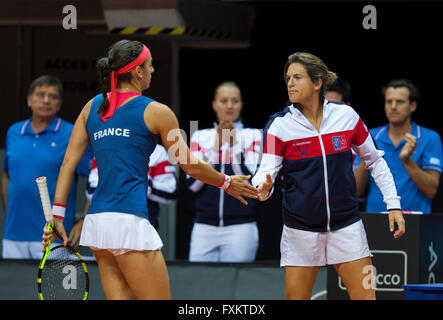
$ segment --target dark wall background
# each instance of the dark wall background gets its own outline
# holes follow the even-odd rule
[[[27,92],[30,84],[34,79],[43,74],[50,74],[56,76],[62,81],[64,89],[62,108],[59,114],[62,118],[74,123],[83,106],[100,91],[95,69],[95,64],[98,59],[105,56],[110,45],[124,37],[110,34],[104,30],[96,31],[97,27],[91,26],[79,26],[77,30],[64,30],[61,26],[44,25],[0,26],[0,36],[2,40],[0,55],[4,68],[4,76],[0,80],[0,94],[2,98],[2,112],[0,116],[0,147],[4,148],[5,138],[8,127],[14,122],[29,118],[31,113],[27,105]],[[150,48],[156,53],[156,79],[148,92],[164,103],[171,104],[171,87],[170,83],[171,73],[171,42],[163,39],[149,39]],[[132,39],[146,41],[146,37],[134,36],[127,36]]]
[[[180,57],[180,79],[182,108],[181,119],[185,120],[210,109],[214,86],[224,79],[233,79],[241,85],[245,102],[244,117],[251,126],[263,127],[269,114],[279,111],[287,98],[282,73],[287,56],[295,51],[306,51],[317,55],[323,59],[330,69],[351,82],[353,104],[369,127],[385,124],[382,98],[380,90],[390,79],[402,77],[411,78],[421,89],[423,98],[414,117],[416,121],[435,130],[440,131],[440,119],[432,116],[438,111],[440,82],[438,78],[442,70],[438,36],[442,30],[440,15],[443,9],[443,2],[370,2],[377,8],[377,30],[365,30],[362,26],[364,2],[283,2],[253,2],[256,12],[256,20],[252,31],[250,48],[217,50],[182,49]],[[212,119],[208,119],[207,124],[211,123]]]

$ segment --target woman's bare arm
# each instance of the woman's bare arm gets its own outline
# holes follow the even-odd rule
[[[179,165],[188,175],[205,183],[215,186],[220,186],[224,180],[224,175],[220,173],[210,166],[193,155],[189,149],[185,140],[183,139],[176,116],[168,106],[157,102],[151,102],[146,109],[144,115],[144,119],[147,126],[152,133],[160,135],[163,144],[168,151],[171,157],[175,159]],[[251,176],[231,176],[232,180],[231,186],[225,191],[245,204],[248,204],[241,196],[253,198],[257,198],[257,190],[242,180],[247,180]]]

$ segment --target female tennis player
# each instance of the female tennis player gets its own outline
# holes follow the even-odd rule
[[[400,208],[400,203],[392,175],[383,157],[383,152],[377,150],[364,124],[354,109],[344,104],[328,102],[323,96],[325,86],[336,79],[335,73],[329,71],[321,59],[309,53],[295,53],[289,57],[284,69],[284,75],[291,105],[271,117],[264,131],[265,142],[263,156],[258,170],[252,180],[253,185],[259,188],[259,200],[263,201],[270,197],[274,180],[280,170],[283,178],[283,219],[284,225],[280,244],[281,256],[281,267],[285,267],[285,291],[287,299],[310,299],[313,286],[320,266],[332,264],[343,281],[351,299],[375,299],[374,283],[364,281],[368,274],[363,272],[371,266],[371,256],[364,228],[360,218],[355,180],[352,169],[352,148],[365,162],[382,193],[389,212],[389,229],[394,232],[394,223],[399,226],[393,235],[396,239],[405,232],[404,221]]]
[[[170,299],[169,279],[164,259],[160,250],[162,243],[157,233],[148,221],[147,202],[147,184],[148,160],[159,138],[186,173],[206,183],[222,188],[230,195],[247,204],[243,196],[257,198],[257,190],[244,181],[251,177],[237,175],[229,176],[222,174],[193,156],[180,134],[176,117],[169,107],[142,95],[141,92],[149,87],[153,71],[152,56],[148,48],[138,41],[121,40],[111,46],[106,57],[100,59],[96,65],[102,85],[102,92],[86,104],[76,122],[59,175],[53,207],[56,227],[61,232],[65,246],[67,239],[63,224],[64,208],[76,167],[87,147],[91,143],[98,168],[99,182],[84,222],[79,245],[89,246],[96,257],[104,293],[108,299]],[[44,228],[43,245],[47,245],[51,232]]]

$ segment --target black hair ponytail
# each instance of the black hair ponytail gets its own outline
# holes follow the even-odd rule
[[[106,57],[99,59],[97,62],[96,68],[99,78],[100,85],[101,91],[103,95],[103,99],[97,111],[99,113],[101,113],[105,111],[109,103],[108,97],[107,93],[110,91],[111,83],[111,73],[112,71],[110,65],[110,59],[107,57]]]
[[[96,68],[98,74],[102,95],[103,93],[103,99],[96,113],[101,113],[105,112],[109,104],[107,93],[111,90],[111,74],[113,70],[116,71],[127,65],[140,55],[143,49],[143,45],[140,41],[126,40],[120,40],[111,46],[108,51],[107,57],[102,58],[97,61]],[[131,80],[131,74],[128,73],[117,75],[117,80],[128,82]],[[143,67],[144,63],[140,66]]]

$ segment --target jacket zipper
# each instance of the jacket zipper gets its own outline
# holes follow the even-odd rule
[[[318,137],[319,139],[322,152],[323,163],[324,167],[324,173],[325,193],[326,200],[327,218],[327,230],[329,233],[330,229],[330,215],[329,196],[328,176],[326,157],[326,154],[324,146],[321,135],[322,134],[318,133]]]
[[[224,204],[224,191],[221,187],[220,189],[220,193],[219,208],[219,226],[222,227],[224,226],[223,214]],[[220,163],[220,173],[224,174],[225,172],[224,157],[224,151],[222,148],[221,153],[222,151],[222,155]]]

